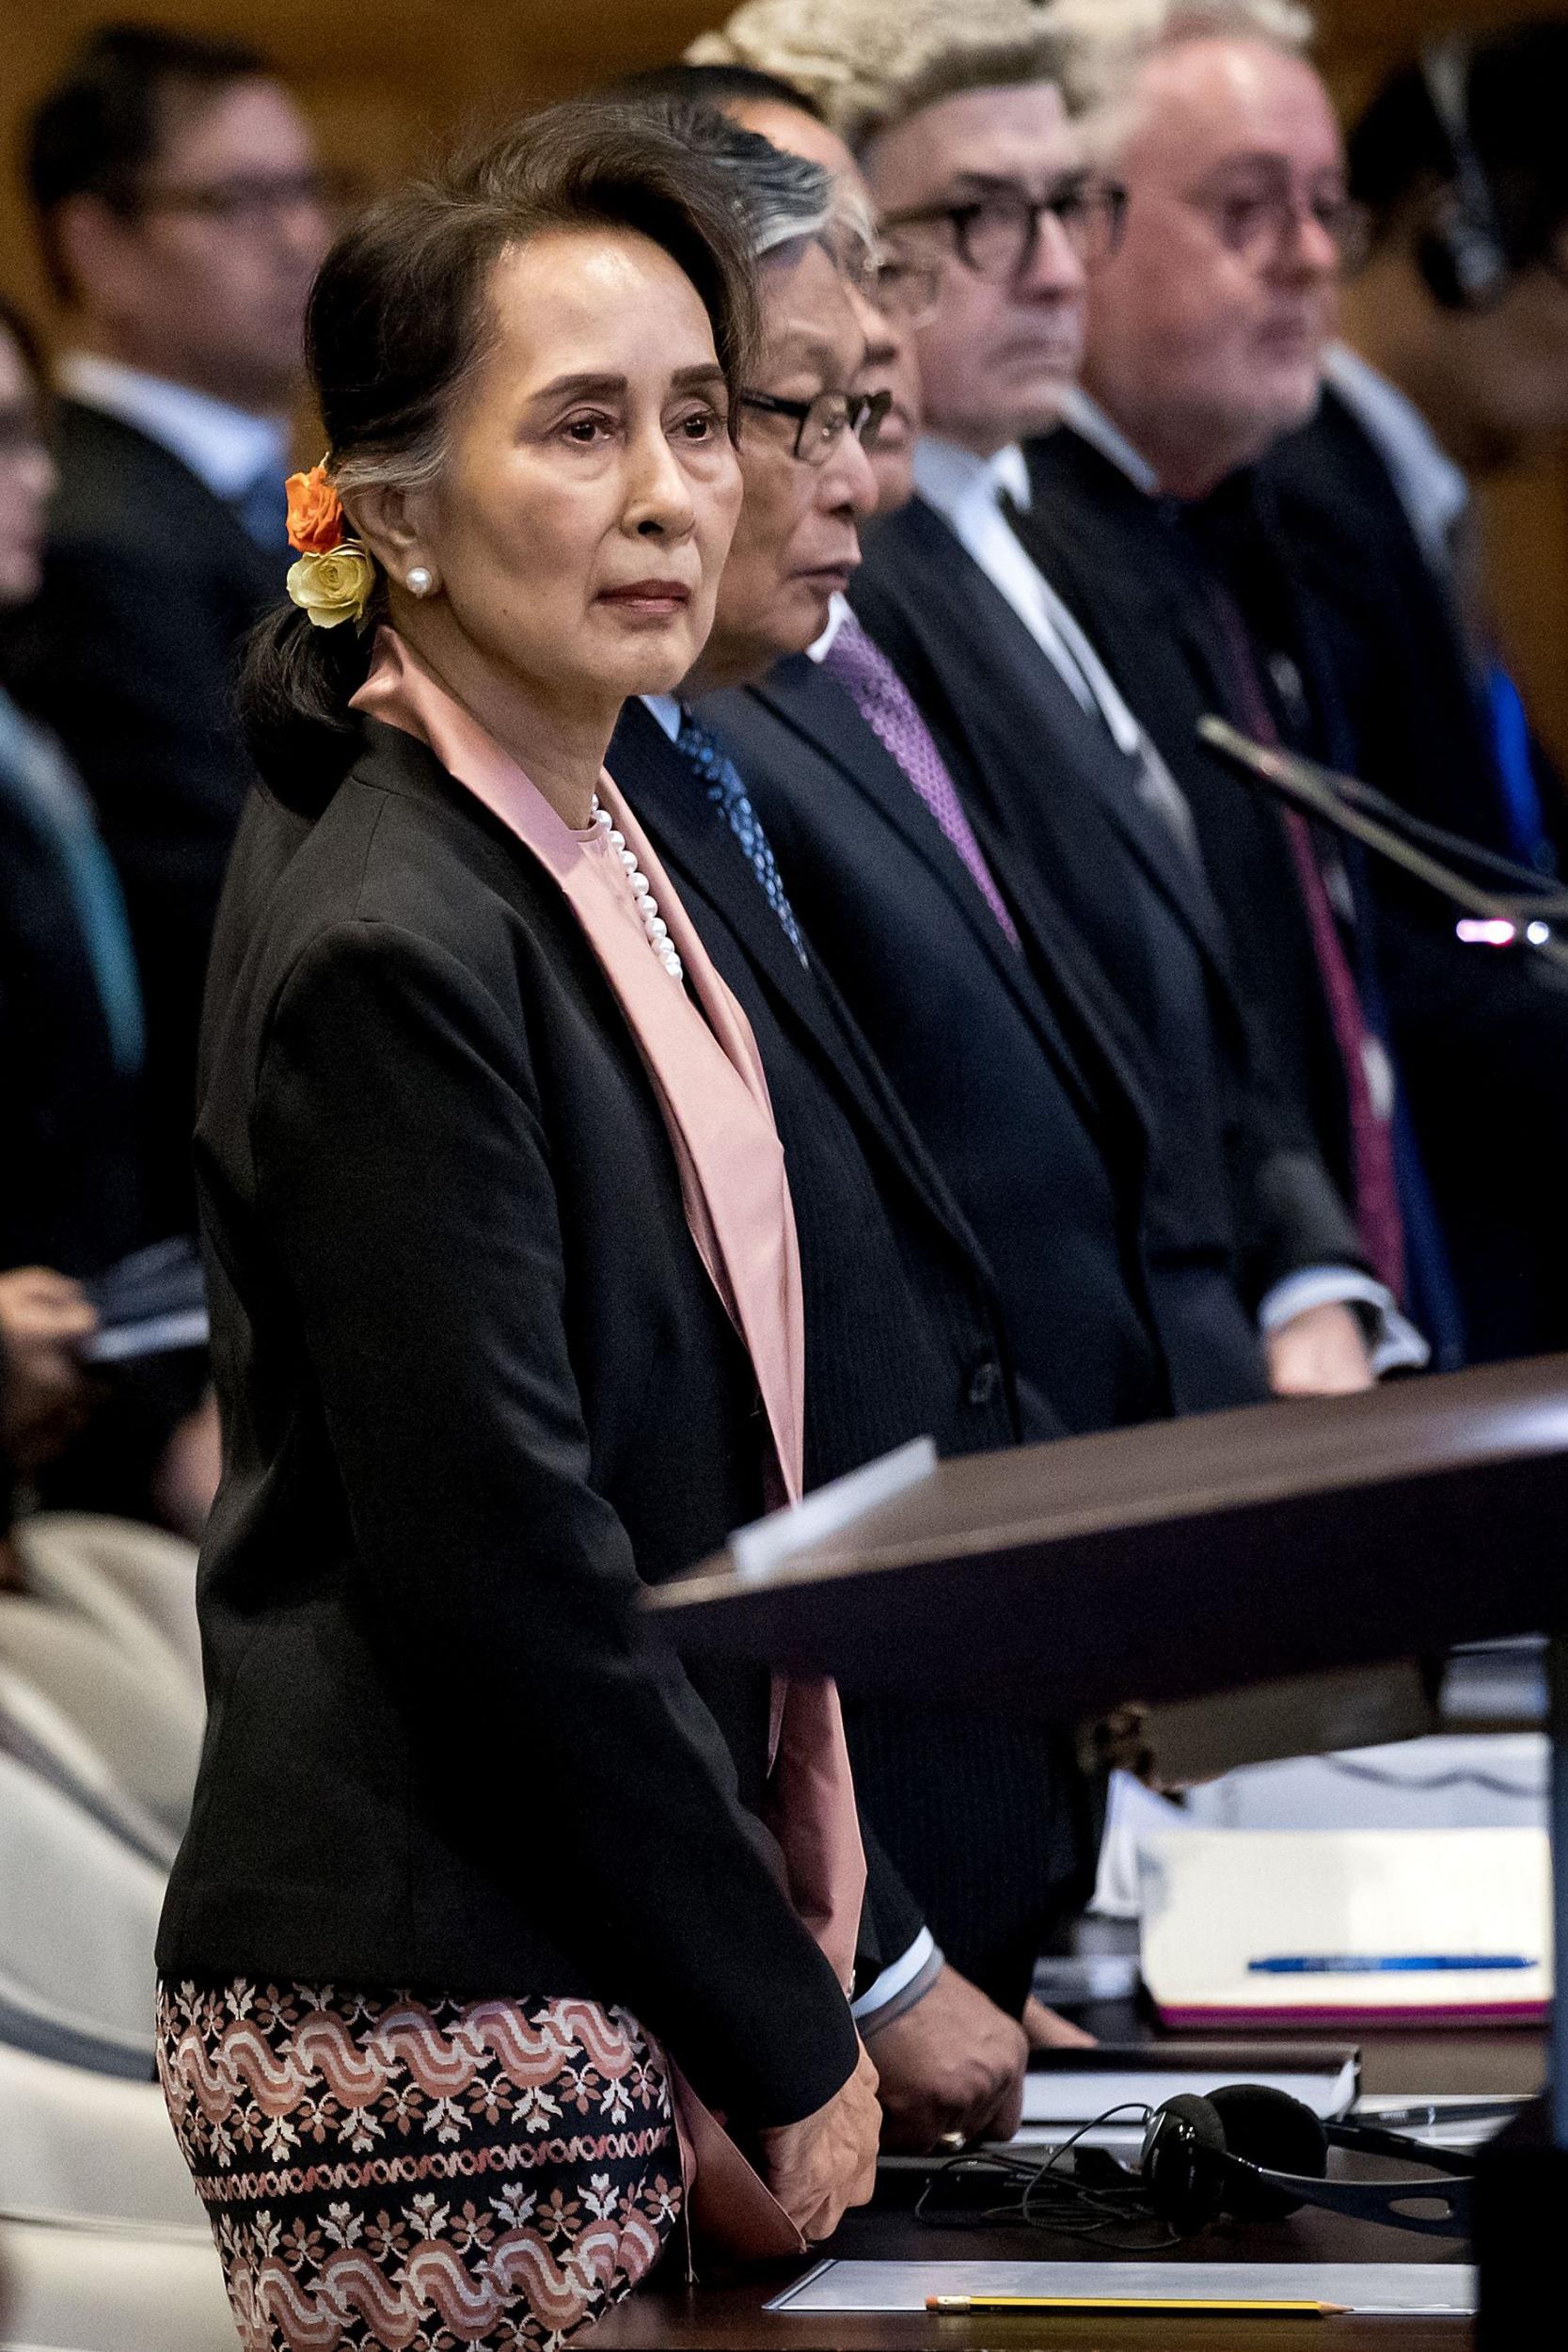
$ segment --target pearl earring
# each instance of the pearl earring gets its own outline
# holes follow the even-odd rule
[[[410,593],[419,597],[428,595],[435,585],[435,575],[430,568],[422,564],[415,564],[405,574],[405,583]]]

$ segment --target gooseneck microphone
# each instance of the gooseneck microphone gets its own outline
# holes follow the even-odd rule
[[[1506,930],[1509,944],[1523,944],[1558,967],[1568,972],[1568,943],[1559,938],[1549,917],[1568,914],[1568,896],[1544,884],[1543,878],[1461,839],[1422,824],[1418,829],[1425,838],[1440,838],[1466,861],[1505,876],[1521,886],[1510,894],[1488,888],[1395,829],[1393,806],[1355,777],[1345,776],[1278,746],[1258,742],[1222,718],[1209,714],[1197,722],[1197,736],[1248,778],[1261,783],[1300,813],[1322,821],[1393,863],[1476,919]]]

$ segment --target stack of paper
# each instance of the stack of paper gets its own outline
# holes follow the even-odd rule
[[[1090,2049],[1055,2049],[1037,2054],[1024,2079],[1022,2119],[1015,2145],[1058,2144],[1083,2125],[1109,2116],[1110,2125],[1087,2136],[1094,2145],[1117,2145],[1124,2137],[1135,2145],[1143,2138],[1143,2115],[1179,2093],[1206,2096],[1216,2088],[1240,2081],[1269,2086],[1299,2100],[1325,2121],[1344,2116],[1355,2101],[1359,2085],[1358,2053],[1329,2043],[1232,2043],[1220,2044],[1098,2045]]]
[[[830,2257],[765,2306],[768,2311],[800,2315],[924,2312],[930,2294],[990,2296],[1187,2298],[1237,2305],[1310,2298],[1360,2313],[1468,2315],[1476,2311],[1477,2277],[1471,2266],[1439,2262],[1360,2265],[1034,2262],[1011,2263],[933,2259],[924,2262],[844,2261]]]
[[[1237,2030],[1264,2024],[1314,2029],[1389,2025],[1513,2026],[1544,2022],[1552,1993],[1548,1839],[1537,1829],[1376,1832],[1194,1832],[1148,1839],[1140,1849],[1142,1976],[1164,2023],[1177,2027]]]

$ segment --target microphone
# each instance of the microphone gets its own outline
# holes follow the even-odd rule
[[[1448,835],[1467,858],[1528,884],[1528,890],[1511,896],[1488,889],[1410,840],[1369,809],[1386,802],[1372,788],[1278,746],[1260,744],[1218,716],[1207,715],[1197,722],[1198,738],[1246,776],[1261,783],[1298,812],[1315,818],[1396,865],[1473,917],[1492,927],[1498,944],[1521,943],[1568,973],[1568,944],[1559,939],[1544,915],[1568,911],[1568,896],[1551,889],[1528,869]],[[1419,827],[1430,838],[1438,829]]]

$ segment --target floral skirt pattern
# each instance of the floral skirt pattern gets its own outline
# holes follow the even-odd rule
[[[475,2346],[546,2352],[622,2298],[656,2264],[681,2213],[681,2175],[666,2070],[632,2016],[585,2000],[432,1998],[237,1980],[217,1987],[161,1982],[158,1994],[158,2070],[177,2135],[213,2228],[242,2345],[255,2352],[462,2352]]]

